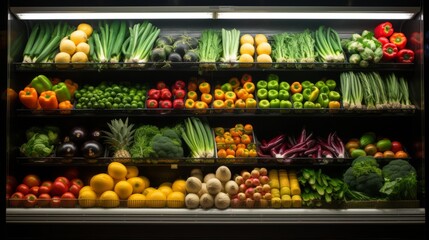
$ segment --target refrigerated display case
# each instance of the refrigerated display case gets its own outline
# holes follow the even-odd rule
[[[329,26],[337,31],[342,39],[348,39],[352,34],[372,29],[381,22],[388,21],[407,36],[424,32],[423,15],[423,1],[383,1],[374,3],[369,1],[336,1],[325,3],[314,1],[289,2],[277,1],[198,1],[168,1],[137,3],[126,1],[119,3],[113,1],[60,3],[40,1],[36,4],[29,1],[10,1],[8,11],[8,57],[7,86],[18,91],[27,85],[35,76],[42,74],[63,79],[72,79],[80,85],[88,83],[98,84],[104,81],[124,82],[128,81],[153,84],[160,80],[170,83],[177,79],[205,78],[214,85],[219,80],[250,73],[254,79],[265,79],[270,72],[291,83],[297,80],[330,78],[339,81],[342,72],[378,72],[382,74],[394,73],[407,78],[410,88],[411,99],[416,109],[355,110],[349,111],[342,106],[336,111],[292,111],[286,112],[257,109],[253,112],[217,112],[210,108],[207,112],[181,111],[161,112],[149,109],[72,109],[68,114],[58,111],[34,111],[22,108],[19,102],[8,102],[5,115],[7,140],[5,144],[6,174],[21,179],[29,173],[35,173],[52,178],[71,168],[78,169],[85,183],[96,172],[104,171],[112,157],[108,152],[96,163],[89,163],[78,157],[71,162],[64,162],[54,156],[49,156],[45,159],[23,157],[19,152],[26,130],[33,126],[56,125],[64,132],[77,126],[93,129],[105,129],[112,118],[129,118],[130,122],[167,126],[191,116],[205,118],[213,128],[232,126],[238,122],[254,125],[255,136],[260,139],[272,137],[280,132],[295,136],[304,128],[322,137],[336,131],[345,140],[359,136],[366,131],[375,131],[381,135],[401,139],[410,155],[409,162],[416,168],[419,182],[418,201],[396,205],[367,205],[359,206],[279,209],[271,208],[230,208],[223,210],[213,209],[133,208],[20,208],[6,207],[6,223],[11,229],[25,226],[33,232],[50,236],[43,228],[51,225],[55,227],[57,232],[72,228],[76,229],[71,237],[118,238],[120,230],[126,231],[123,238],[134,238],[138,232],[145,231],[148,238],[162,237],[169,238],[190,236],[180,231],[194,229],[196,238],[210,232],[209,238],[227,237],[216,227],[229,228],[234,233],[229,237],[240,237],[241,228],[262,228],[254,235],[264,237],[264,233],[288,233],[290,237],[303,238],[309,237],[367,239],[384,237],[388,239],[423,239],[425,234],[425,190],[424,181],[426,177],[425,160],[425,111],[426,91],[424,81],[424,56],[416,54],[414,63],[404,64],[394,62],[371,64],[367,67],[361,67],[347,62],[336,64],[317,64],[312,68],[300,68],[297,63],[293,68],[261,68],[256,64],[248,68],[222,68],[218,63],[216,69],[200,69],[197,62],[172,64],[172,68],[160,68],[155,66],[135,67],[118,67],[112,64],[89,63],[83,68],[73,67],[62,69],[46,63],[23,64],[22,52],[31,28],[37,23],[48,22],[55,24],[62,21],[74,26],[84,21],[96,26],[100,20],[124,19],[131,24],[146,19],[160,29],[162,34],[179,35],[184,33],[197,38],[204,29],[235,28],[250,34],[264,33],[268,36],[283,32],[298,32],[307,28],[316,29],[322,25]],[[175,160],[153,163],[135,163],[143,174],[153,180],[155,185],[178,178],[187,178],[192,169],[198,167],[207,172],[213,172],[221,163],[215,160],[209,163],[201,162],[189,162],[189,157]],[[352,159],[327,163],[304,161],[287,164],[276,162],[266,162],[259,158],[255,158],[250,161],[237,164],[227,164],[233,172],[259,167],[296,169],[307,168],[320,168],[339,176],[349,167]],[[332,223],[347,232],[333,233]],[[415,50],[424,48],[421,41]],[[52,18],[46,19],[44,14],[53,14]],[[81,233],[91,231],[90,237]],[[406,14],[400,17],[388,14]]]

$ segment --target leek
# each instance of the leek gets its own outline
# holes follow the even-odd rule
[[[129,30],[130,36],[126,39],[123,46],[122,51],[125,56],[125,63],[138,63],[139,66],[143,66],[150,58],[150,53],[157,38],[161,30],[146,21],[141,24],[137,23],[131,28],[130,26]]]
[[[216,66],[209,63],[215,63],[220,57],[222,53],[222,49],[221,38],[219,32],[211,29],[207,29],[202,31],[201,37],[199,40],[199,44],[198,51],[201,63],[206,63],[201,65],[203,67],[216,68]]]
[[[222,32],[222,40],[223,56],[221,59],[222,62],[229,63],[236,63],[238,60],[238,55],[240,36],[240,31],[235,29],[229,30],[222,29],[221,34]],[[238,66],[237,64],[233,65],[228,65],[229,67]]]
[[[399,85],[401,89],[400,91],[402,94],[401,100],[401,104],[403,108],[415,108],[415,107],[413,104],[412,105],[410,100],[408,82],[402,77],[400,77],[399,80]]]
[[[344,62],[345,61],[343,50],[341,45],[341,41],[337,32],[333,29],[329,27],[321,26],[315,32],[315,45],[320,61],[325,63],[336,62]]]
[[[196,158],[210,158],[214,156],[214,137],[212,132],[207,122],[208,121],[202,121],[198,118],[194,117],[190,117],[184,120],[184,128],[180,129],[182,137],[190,149],[191,157]]]

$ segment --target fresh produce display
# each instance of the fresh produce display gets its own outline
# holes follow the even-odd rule
[[[147,108],[154,108],[173,109],[171,108],[177,109],[181,109],[185,107],[185,100],[186,95],[185,82],[181,80],[176,80],[170,88],[163,80],[156,82],[156,87],[149,89],[148,93],[148,97],[146,103]]]
[[[80,191],[84,185],[82,180],[76,175],[67,175],[68,169],[64,175],[58,176],[54,180],[48,179],[42,179],[39,175],[32,173],[28,174],[23,178],[21,183],[18,184],[15,177],[9,175],[8,179],[12,179],[6,184],[8,191],[7,193],[8,207],[20,207],[31,208],[38,207],[42,208],[46,207],[57,208],[55,207],[69,208],[73,208],[77,206],[77,200]]]
[[[302,192],[298,180],[296,171],[292,169],[288,171],[285,169],[270,169],[268,172],[268,176],[269,180],[268,184],[270,188],[270,194],[265,195],[270,202],[272,208],[292,208],[290,207],[298,208],[302,206],[302,200],[301,196]],[[263,187],[264,189],[265,183]]]
[[[198,79],[194,78],[191,78],[187,86],[188,91],[187,92],[185,103],[185,109],[196,109],[196,113],[205,113],[213,101],[212,88],[211,84],[202,78]]]
[[[320,80],[315,83],[313,83],[307,80],[302,82],[295,81],[291,84],[285,81],[280,81],[278,75],[274,74],[269,74],[266,80],[259,80],[256,85],[257,89],[257,96],[259,101],[258,106],[260,108],[292,108],[299,109],[304,108],[308,109],[315,108],[340,108],[340,101],[341,95],[336,89],[336,83],[334,79]]]
[[[408,83],[404,77],[397,77],[394,73],[390,73],[383,78],[378,72],[359,72],[355,73],[350,71],[351,72],[344,72],[340,74],[341,92],[343,99],[343,106],[347,109],[384,109],[388,108],[399,109],[412,109],[416,107],[411,103]]]
[[[59,45],[62,39],[70,34],[76,29],[63,21],[59,21],[55,26],[51,23],[37,23],[32,27],[31,32],[24,49],[23,54],[23,63],[32,63],[53,62],[56,55],[58,51]]]
[[[214,100],[211,106],[215,109],[215,112],[231,112],[238,109],[234,111],[240,112],[244,112],[244,109],[255,109],[257,105],[257,102],[254,96],[255,92],[255,85],[252,81],[252,76],[246,73],[241,76],[240,80],[238,77],[232,77],[226,82],[222,82],[216,85],[214,91]]]
[[[284,67],[295,67],[299,68],[303,65],[294,63],[305,63],[304,67],[312,67],[313,65],[308,63],[314,63],[316,59],[315,41],[313,37],[312,33],[308,28],[302,32],[298,33],[281,33],[273,35],[273,50],[272,54],[274,62],[276,62],[275,67],[281,68]]]
[[[383,48],[382,44],[378,41],[373,32],[365,30],[360,34],[356,33],[352,35],[350,39],[342,39],[341,43],[344,50],[348,55],[348,59],[350,63],[354,64],[358,64],[362,67],[367,67],[371,64],[380,62],[383,57]]]
[[[124,122],[122,119],[114,119],[107,123],[109,131],[103,131],[104,137],[103,135],[104,141],[108,146],[111,151],[111,154],[113,157],[112,161],[118,161],[116,162],[126,163],[131,162],[131,155],[129,151],[129,147],[130,147],[134,140],[134,134],[136,130],[134,127],[134,124],[128,122],[128,118],[126,118]]]
[[[124,56],[124,63],[138,63],[137,67],[138,66],[144,66],[144,64],[150,60],[150,54],[154,44],[160,32],[160,29],[156,27],[149,22],[145,21],[142,23],[137,23],[129,28],[129,36],[124,42],[122,46],[122,52]],[[118,42],[113,44],[119,44]]]
[[[214,130],[215,139],[217,156],[219,158],[239,158],[241,160],[235,159],[231,159],[231,161],[221,160],[227,162],[246,162],[248,161],[240,158],[252,157],[257,157],[256,146],[254,137],[253,126],[250,124],[235,124],[235,126],[226,130],[224,127],[215,127]]]
[[[293,163],[295,160],[302,161],[295,158],[303,158],[321,160],[336,158],[341,159],[346,157],[346,150],[340,137],[334,132],[328,134],[327,138],[315,137],[312,132],[308,132],[304,127],[298,137],[288,136],[285,134],[281,134],[271,139],[263,139],[258,148],[258,156],[265,158],[274,158],[281,163]]]
[[[121,82],[108,82],[104,81],[96,85],[84,84],[81,89],[76,90],[74,98],[76,99],[75,108],[78,109],[129,109],[131,108],[140,109],[145,107],[146,95],[146,86],[139,83]]]
[[[333,29],[331,27],[327,27],[322,25],[315,31],[314,36],[315,42],[315,46],[318,56],[319,61],[325,63],[340,63],[345,62],[345,55],[341,45],[341,41],[339,36],[337,32]]]
[[[54,62],[57,63],[61,63],[56,67],[61,68],[66,68],[69,66],[68,63],[84,63],[88,62],[89,56],[91,49],[90,45],[87,43],[89,38],[92,34],[93,30],[92,26],[86,23],[80,23],[76,29],[67,36],[61,40],[59,47],[59,52],[55,55]],[[83,67],[83,65],[74,65],[74,67]]]
[[[22,155],[28,157],[37,158],[41,158],[51,156],[54,152],[54,145],[58,143],[59,139],[60,129],[54,126],[44,126],[42,127],[32,127],[26,130],[25,133],[26,138],[26,142],[21,145],[19,149]]]
[[[352,158],[356,158],[360,156],[372,156],[376,158],[408,158],[409,156],[405,150],[402,143],[399,141],[393,140],[395,141],[390,140],[389,138],[377,136],[374,132],[366,132],[359,138],[352,138],[345,144],[345,148]]]
[[[111,22],[103,21],[98,22],[98,28],[93,33],[93,37],[90,37],[88,41],[90,46],[90,59],[95,62],[106,63],[115,63],[119,62],[123,60],[123,46],[125,45],[125,41],[128,35],[128,27],[126,21],[118,21],[116,20]],[[141,32],[133,32],[133,34],[138,34]]]

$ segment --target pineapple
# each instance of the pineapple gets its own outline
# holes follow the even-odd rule
[[[116,162],[126,163],[131,162],[131,155],[128,150],[129,147],[132,143],[135,130],[133,128],[135,124],[128,124],[128,117],[123,122],[122,119],[113,119],[108,125],[110,131],[103,131],[106,145],[107,143],[113,151],[113,157],[112,161],[118,161]]]

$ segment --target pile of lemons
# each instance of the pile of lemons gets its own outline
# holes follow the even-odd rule
[[[55,63],[84,63],[88,62],[88,56],[90,52],[90,46],[87,42],[93,31],[92,25],[85,23],[80,23],[77,27],[77,29],[73,31],[70,35],[63,38],[60,43],[59,48],[60,53],[57,53],[54,59]],[[68,67],[68,64],[58,64],[57,67]]]

